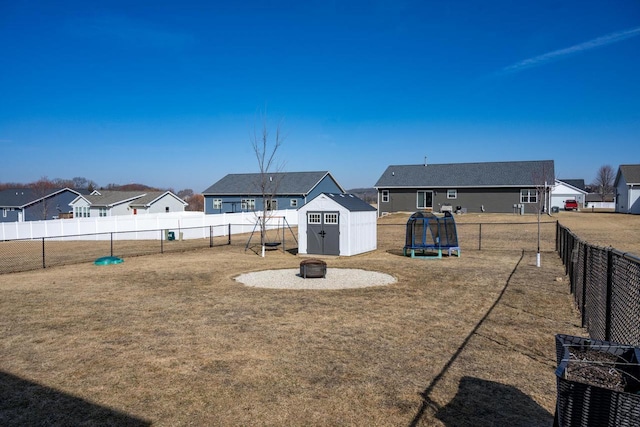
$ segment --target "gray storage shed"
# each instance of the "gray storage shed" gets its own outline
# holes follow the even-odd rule
[[[330,255],[350,256],[375,250],[377,246],[377,212],[375,208],[351,194],[322,193],[298,209],[298,234],[299,254]]]

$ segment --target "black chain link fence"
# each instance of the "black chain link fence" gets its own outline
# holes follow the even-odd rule
[[[587,328],[591,338],[628,344],[636,346],[640,345],[640,257],[608,247],[606,248],[588,244],[580,239],[567,228],[558,224],[556,246],[571,282],[571,290],[576,304],[582,315],[582,326]]]
[[[108,256],[122,257],[146,255],[159,253],[180,252],[198,249],[232,244],[232,224],[191,228],[184,228],[179,232],[171,232],[167,230],[149,230],[137,232],[115,232],[21,240],[0,241],[0,274],[25,271],[56,266],[92,262],[101,257]],[[181,239],[181,233],[196,233],[203,236],[202,238]],[[242,242],[237,239],[236,244],[246,244],[246,236]],[[135,234],[144,234],[144,240]]]
[[[459,244],[463,253],[467,250],[509,250],[535,252],[538,248],[538,222],[515,222],[513,223],[456,223]],[[378,249],[385,250],[396,250],[401,252],[405,244],[406,223],[379,224],[379,230],[384,229],[384,233],[378,233]],[[539,248],[541,252],[555,252],[556,230],[557,221],[540,221],[540,235]]]

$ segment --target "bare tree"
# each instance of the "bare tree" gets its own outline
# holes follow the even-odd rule
[[[204,196],[201,194],[192,194],[194,195],[190,196],[186,199],[184,199],[188,204],[186,210],[191,211],[196,211],[203,212],[204,210]]]
[[[257,159],[259,171],[258,178],[256,184],[259,193],[262,199],[262,209],[258,218],[260,230],[260,240],[263,256],[266,238],[267,224],[268,220],[271,215],[271,211],[275,207],[273,203],[275,199],[281,176],[282,164],[276,164],[276,156],[277,152],[284,140],[281,130],[281,125],[279,122],[275,129],[275,135],[270,134],[266,116],[262,115],[262,125],[260,130],[254,128],[251,138],[252,147]]]
[[[39,206],[38,209],[40,219],[46,220],[50,206],[50,201],[47,197],[52,191],[53,189],[57,187],[55,183],[51,181],[46,177],[41,177],[39,180],[33,183],[29,184],[29,186],[34,192],[34,194],[38,201]]]
[[[593,185],[600,196],[601,201],[605,201],[606,196],[614,194],[614,190],[613,186],[615,178],[615,173],[613,169],[610,165],[604,165],[599,168],[596,179]]]

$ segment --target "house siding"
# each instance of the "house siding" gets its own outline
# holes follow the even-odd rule
[[[484,212],[493,213],[514,213],[514,204],[520,204],[520,190],[528,188],[488,188],[482,189],[460,188],[451,187],[434,189],[424,188],[402,189],[379,189],[379,209],[380,213],[401,211],[408,212],[414,212],[418,210],[417,203],[417,191],[433,191],[433,211],[439,212],[443,205],[450,205],[454,208],[458,206],[466,208],[467,212],[482,212],[484,206]],[[447,193],[449,189],[457,191],[457,197],[453,199],[447,199]],[[389,190],[389,202],[382,202],[382,190]],[[528,211],[535,210],[535,207],[530,208],[524,207]],[[534,206],[536,204],[526,204]]]
[[[625,179],[623,175],[621,175],[616,188],[616,204],[615,211],[621,213],[629,213],[630,209],[629,208],[629,190]]]
[[[138,213],[165,213],[168,206],[169,208],[169,212],[184,212],[184,206],[182,202],[178,200],[170,194],[167,194],[157,200],[150,206],[144,210],[138,209]]]
[[[308,194],[306,198],[307,201],[313,200],[317,196],[322,193],[340,193],[343,191],[336,182],[328,175],[326,175]]]
[[[9,208],[8,207],[0,209],[0,222],[15,222],[19,221],[20,217],[21,216],[19,216],[22,211],[21,209],[17,208]]]
[[[57,216],[61,213],[65,213],[72,212],[68,204],[75,199],[78,195],[70,191],[65,191],[47,199],[44,205],[42,200],[30,206],[25,207],[23,220],[28,221],[36,221],[46,219],[53,219],[54,216]],[[46,213],[44,212],[46,208]],[[44,218],[43,213],[45,213]]]
[[[239,212],[246,212],[251,210],[242,209],[241,202],[242,199],[255,199],[255,211],[262,211],[264,206],[262,195],[250,194],[239,195],[204,195],[204,210],[205,214],[213,214]],[[321,193],[341,193],[343,189],[327,174],[312,188],[306,196],[303,194],[279,195],[273,198],[277,201],[277,207],[279,210],[288,209],[297,209],[302,206],[308,201],[311,200]],[[222,202],[222,209],[214,209],[213,204],[215,199],[220,199]],[[297,206],[292,208],[291,204],[291,200],[296,200]]]

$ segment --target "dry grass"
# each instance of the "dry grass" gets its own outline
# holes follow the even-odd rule
[[[551,425],[555,402],[554,333],[585,334],[579,327],[558,255],[544,251],[541,268],[535,268],[535,252],[523,252],[519,241],[508,235],[482,237],[513,242],[512,250],[475,250],[475,243],[465,249],[462,230],[475,228],[474,222],[504,221],[508,216],[457,216],[463,247],[462,257],[437,260],[410,259],[399,255],[404,238],[403,227],[383,224],[403,224],[407,216],[395,215],[381,219],[378,251],[354,257],[326,259],[330,268],[363,268],[392,274],[399,280],[393,286],[336,291],[274,290],[244,287],[232,279],[240,273],[265,269],[298,267],[300,257],[274,250],[263,259],[237,245],[127,258],[123,264],[99,267],[88,263],[0,276],[0,424],[172,425]],[[533,216],[517,217],[517,221],[532,222]]]

